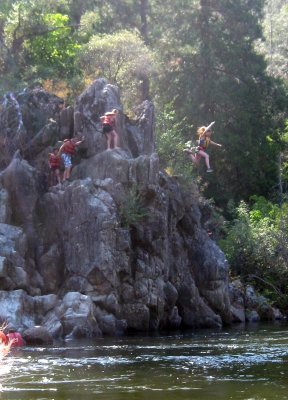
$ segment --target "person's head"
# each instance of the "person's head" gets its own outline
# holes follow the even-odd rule
[[[199,136],[203,136],[204,135],[208,137],[210,137],[212,133],[211,123],[210,125],[206,127],[207,126],[202,126],[198,128],[197,133]]]
[[[57,155],[58,151],[59,151],[57,147],[53,148],[53,154],[56,155]]]
[[[105,115],[109,115],[110,116],[114,114],[115,117],[118,113],[118,110],[116,109],[111,110],[113,111],[109,111],[105,112]]]
[[[199,127],[197,130],[197,133],[200,138],[201,135],[202,137],[205,132],[206,127],[205,126],[201,126],[203,127]]]

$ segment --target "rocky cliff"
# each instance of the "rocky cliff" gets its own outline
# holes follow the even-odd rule
[[[132,121],[123,114],[118,89],[99,78],[76,101],[74,107],[63,107],[63,101],[39,88],[14,95],[9,93],[4,97],[0,117],[1,126],[0,139],[1,169],[0,178],[0,317],[20,331],[39,325],[45,327],[54,338],[85,337],[107,334],[115,335],[130,331],[147,331],[185,327],[218,327],[232,320],[228,281],[228,266],[224,255],[202,227],[198,192],[192,183],[189,190],[182,189],[177,179],[160,172],[154,138],[154,105],[147,101],[137,108],[137,118]],[[47,157],[52,148],[66,138],[79,134],[85,137],[75,158],[71,181],[48,189],[47,182],[48,167]],[[106,150],[106,142],[101,132],[100,115],[114,108],[120,110],[117,122],[117,130],[121,139],[121,149]]]

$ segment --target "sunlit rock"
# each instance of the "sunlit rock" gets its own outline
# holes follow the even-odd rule
[[[135,108],[135,116],[133,120],[124,115],[118,88],[101,79],[95,81],[77,98],[73,107],[65,108],[62,100],[39,89],[14,96],[18,106],[9,96],[1,112],[12,116],[0,133],[5,140],[9,128],[12,132],[9,150],[0,147],[0,151],[5,155],[0,178],[0,239],[3,244],[1,251],[0,288],[3,301],[10,295],[15,317],[7,306],[3,311],[3,319],[10,320],[22,330],[37,325],[43,326],[53,338],[67,338],[122,334],[128,331],[150,331],[186,327],[219,327],[232,321],[228,282],[228,265],[224,255],[201,224],[201,210],[197,188],[192,184],[184,190],[178,178],[168,176],[160,170],[158,156],[155,151],[154,128],[155,119],[153,103],[147,101]],[[47,187],[47,156],[52,147],[60,144],[66,136],[81,135],[85,138],[73,161],[72,181],[51,188]],[[120,149],[106,150],[106,141],[101,132],[100,116],[114,108],[119,110],[116,126],[120,139]],[[21,300],[13,291],[21,288]],[[27,295],[27,307],[22,304]],[[25,144],[19,142],[19,134]]]
[[[35,326],[25,330],[23,333],[23,338],[28,345],[43,345],[52,344],[53,342],[53,338],[46,328],[39,326]]]

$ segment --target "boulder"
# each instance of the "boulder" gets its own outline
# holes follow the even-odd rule
[[[248,322],[258,322],[260,321],[260,317],[256,310],[246,309],[245,312],[245,320]]]
[[[0,188],[0,223],[4,223],[9,224],[11,220],[11,212],[9,196],[8,192],[6,189],[2,188],[1,190]]]
[[[245,302],[244,287],[240,280],[238,279],[229,283],[229,295],[231,307],[232,321],[235,322],[245,322]]]
[[[0,278],[5,278],[8,274],[7,261],[6,257],[4,257],[0,256]]]
[[[48,330],[43,327],[39,326],[34,326],[33,328],[27,329],[23,332],[23,338],[25,341],[27,345],[45,345],[52,344],[53,342],[53,338],[49,332],[48,331]]]
[[[3,322],[10,324],[14,327],[16,331],[23,331],[23,329],[29,328],[35,325],[34,302],[32,297],[28,295],[24,290],[21,289],[17,290],[10,290],[0,291],[0,305],[1,303],[0,317]]]
[[[74,108],[70,106],[66,107],[63,107],[63,108],[60,113],[59,120],[60,120],[59,124],[60,126],[59,139],[62,140],[72,137],[74,132]]]
[[[59,135],[59,114],[63,107],[63,100],[49,93],[39,86],[31,90],[26,89],[19,93],[14,93],[10,92],[4,95],[0,117],[2,122],[0,133],[0,148],[2,168],[8,165],[17,149],[29,162],[34,162],[40,152],[48,145],[54,145],[58,139]]]

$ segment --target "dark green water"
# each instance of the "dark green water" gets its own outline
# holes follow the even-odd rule
[[[47,348],[35,348],[27,347],[13,352],[8,361],[14,362],[9,375],[2,379],[3,389],[0,399],[35,400],[69,400],[91,399],[106,400],[175,400],[242,399],[249,400],[288,399],[288,323],[282,324],[252,326],[218,332],[209,331],[165,336],[149,337],[138,336],[113,339],[100,339],[89,341],[68,342],[64,345]]]

